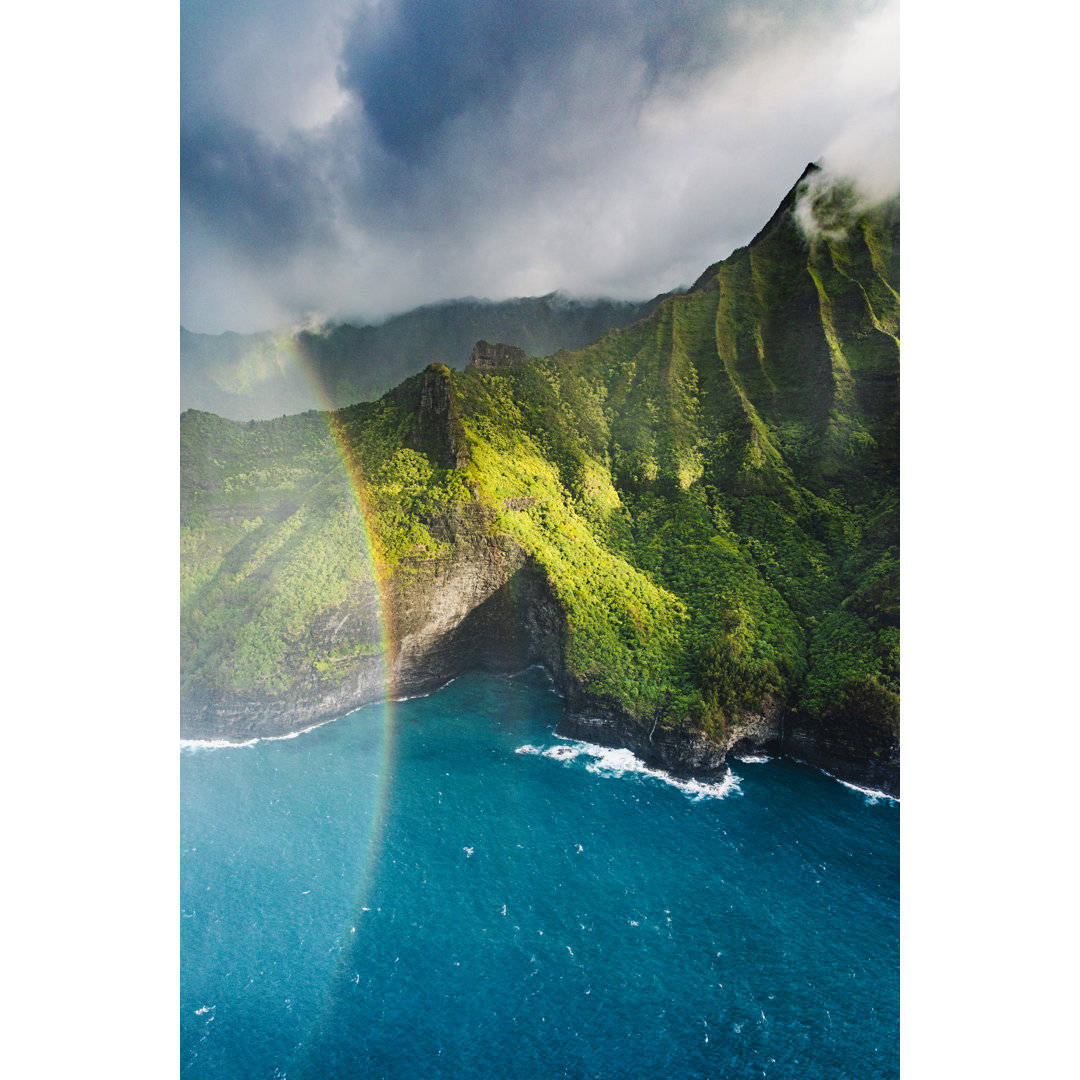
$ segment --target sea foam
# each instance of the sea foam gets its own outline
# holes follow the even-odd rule
[[[335,717],[330,719],[320,721],[307,727],[277,735],[257,737],[242,741],[233,741],[225,739],[180,739],[180,750],[188,750],[219,749],[252,747],[260,742],[281,741],[294,739],[345,717]]]
[[[248,747],[254,745],[261,740],[255,738],[242,742],[238,742],[222,739],[180,739],[180,751],[193,751],[209,749],[218,749]]]
[[[835,780],[844,786],[865,796],[868,805],[873,805],[882,800],[890,801],[898,805],[900,801],[898,797],[893,796],[886,792],[858,785],[842,779],[823,769],[818,770],[830,778]]]
[[[567,762],[582,758],[586,759],[586,769],[596,775],[613,778],[620,778],[629,774],[647,777],[658,780],[681,791],[694,801],[706,799],[719,799],[739,790],[739,778],[728,768],[724,775],[715,780],[704,780],[678,777],[664,770],[651,767],[627,749],[609,747],[581,741],[568,740],[563,743],[544,748],[527,744],[517,748],[516,753],[536,755]]]
[[[433,689],[427,692],[396,697],[389,699],[395,703],[401,703],[429,698],[434,694],[437,694],[456,681],[457,676],[450,678],[446,681]]]
[[[857,785],[826,773],[832,778],[837,780],[844,786],[865,796],[868,804],[872,805],[884,800],[899,804],[900,799],[885,792]]]

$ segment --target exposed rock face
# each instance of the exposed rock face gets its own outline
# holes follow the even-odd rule
[[[558,613],[542,575],[528,562],[524,552],[506,536],[487,537],[467,558],[423,568],[395,598],[393,616],[401,641],[393,666],[391,682],[395,696],[411,696],[432,690],[465,671],[475,669],[514,671],[539,662],[557,671],[562,666]]]
[[[851,731],[828,730],[793,719],[782,745],[784,753],[794,759],[816,767],[839,779],[899,798],[900,749],[898,737],[887,733],[855,734]]]
[[[447,467],[463,468],[469,459],[467,445],[453,401],[449,371],[444,365],[432,364],[423,373],[420,385],[420,398],[414,429],[410,440],[413,447],[427,454]]]
[[[519,365],[527,361],[527,355],[524,350],[518,347],[501,343],[491,344],[481,339],[474,345],[467,368],[480,369],[496,369]]]
[[[568,712],[559,725],[559,734],[608,746],[627,747],[648,764],[679,775],[710,775],[724,769],[728,755],[736,753],[778,752],[781,746],[783,706],[777,699],[765,699],[759,713],[739,716],[723,740],[713,740],[702,732],[687,728],[665,729],[657,725],[653,729],[635,722],[611,703],[604,703],[571,694],[568,698]]]

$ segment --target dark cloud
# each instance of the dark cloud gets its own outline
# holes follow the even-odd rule
[[[642,60],[647,75],[644,88],[667,73],[686,74],[718,59],[723,38],[720,32],[722,5],[704,5],[684,0],[545,0],[509,4],[502,0],[453,0],[433,5],[429,0],[401,0],[387,23],[367,12],[358,17],[346,43],[341,72],[342,86],[360,97],[378,139],[389,152],[404,160],[425,159],[439,142],[451,120],[475,109],[490,113],[507,107],[530,72],[543,69],[555,77],[573,76],[561,85],[567,94],[588,92],[587,72],[573,72],[568,60],[583,51],[599,59],[610,55],[629,65]]]
[[[302,246],[331,244],[333,239],[328,190],[313,167],[303,140],[296,137],[286,148],[277,148],[253,129],[226,119],[206,119],[197,126],[181,127],[181,198],[214,229],[250,256],[280,256]]]
[[[808,161],[827,152],[854,169],[876,138],[875,155],[895,144],[894,0],[831,0],[810,7],[790,0],[703,3],[698,0],[368,0],[264,0],[258,5],[185,0],[216,15],[185,30],[182,200],[189,234],[183,248],[183,316],[190,329],[256,329],[269,310],[291,319],[312,308],[332,316],[376,317],[446,297],[473,294],[498,298],[552,291],[642,297],[693,279],[703,266],[748,240]],[[215,299],[225,291],[237,298],[234,317]]]

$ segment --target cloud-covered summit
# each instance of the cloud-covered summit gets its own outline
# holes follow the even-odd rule
[[[895,0],[694,2],[690,0],[365,0],[214,0],[184,0],[182,7],[182,322],[191,329],[210,332],[287,326],[306,314],[373,319],[446,297],[538,295],[559,288],[582,295],[643,297],[694,279],[701,268],[748,240],[811,158],[868,179],[875,189],[896,189],[898,34]]]

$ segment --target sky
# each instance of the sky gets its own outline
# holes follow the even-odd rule
[[[375,321],[429,302],[465,296],[499,299],[561,291],[578,297],[646,298],[693,281],[705,267],[751,239],[811,160],[858,183],[870,199],[894,194],[899,186],[899,0],[345,0],[180,0],[181,324],[196,332],[276,330],[330,320]]]

